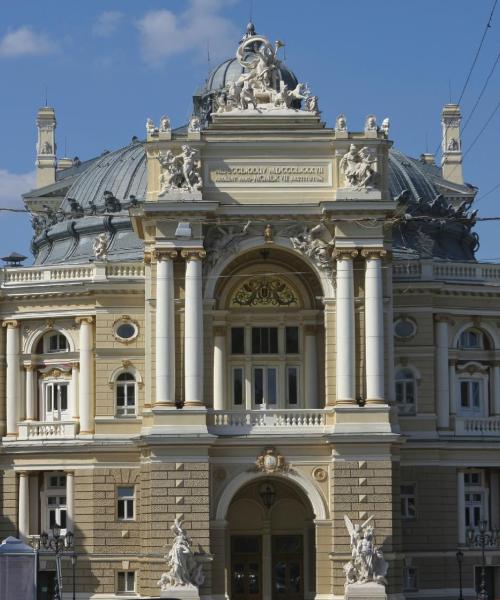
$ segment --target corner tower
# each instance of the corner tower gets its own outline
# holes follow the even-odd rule
[[[36,182],[37,188],[46,186],[56,182],[56,151],[55,134],[56,122],[55,111],[53,107],[44,106],[38,110],[37,117],[38,140],[36,148],[37,154],[36,160],[37,176]]]
[[[442,158],[441,162],[443,178],[450,181],[463,185],[464,182],[462,168],[462,151],[460,134],[461,116],[460,108],[458,104],[447,104],[443,107],[442,114]]]

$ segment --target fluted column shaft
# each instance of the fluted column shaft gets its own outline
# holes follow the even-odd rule
[[[157,289],[156,294],[156,400],[155,404],[175,406],[175,322],[174,299],[174,273],[173,260],[177,255],[176,250],[166,252],[156,252],[157,261],[156,282]]]
[[[30,421],[35,419],[35,401],[34,378],[34,366],[30,364],[25,366],[26,378],[25,386],[26,402],[26,420]]]
[[[497,416],[500,415],[500,364],[494,363],[493,370],[492,368],[493,374],[493,390],[492,413]]]
[[[79,363],[73,363],[72,366],[71,376],[72,398],[72,419],[78,422],[79,418]]]
[[[354,403],[356,396],[355,373],[355,321],[354,298],[353,259],[357,254],[356,250],[343,251],[337,250],[335,254],[337,259],[336,284],[336,392],[337,403]]]
[[[74,473],[70,471],[66,473],[66,499],[67,523],[66,527],[68,531],[74,532]]]
[[[450,415],[449,371],[449,352],[448,329],[449,325],[447,317],[440,316],[436,316],[436,392],[437,414],[437,420],[438,428],[445,429],[449,427]]]
[[[186,260],[185,287],[185,321],[184,325],[185,333],[185,358],[184,363],[185,367],[185,405],[198,406],[203,405],[203,360],[204,356],[203,339],[203,310],[202,287],[202,259],[205,255],[204,251],[198,250],[183,250],[182,255]]]
[[[6,413],[7,435],[17,435],[17,422],[19,417],[20,391],[20,359],[19,355],[20,347],[20,322],[13,320],[3,322],[3,326],[7,328],[6,335]]]
[[[305,393],[305,408],[319,408],[318,389],[317,348],[316,343],[316,327],[313,325],[305,325],[305,332],[304,354],[305,358],[305,379],[304,383]]]
[[[92,317],[80,317],[75,320],[80,324],[80,353],[79,360],[80,364],[79,385],[80,425],[80,433],[88,434],[94,432],[94,410],[93,377],[93,369],[92,354],[93,346]]]
[[[19,472],[19,497],[18,518],[19,538],[26,540],[29,535],[29,476],[27,472]]]
[[[386,254],[384,250],[363,250],[362,255],[366,257],[365,281],[365,327],[366,381],[366,399],[368,403],[384,403],[385,388],[384,379],[384,323],[383,298],[382,257]]]
[[[465,513],[465,487],[464,472],[460,470],[457,474],[457,501],[458,523],[458,544],[464,544],[466,540]]]
[[[214,345],[213,368],[213,406],[215,410],[224,410],[225,406],[226,390],[226,344],[225,327],[214,327]]]

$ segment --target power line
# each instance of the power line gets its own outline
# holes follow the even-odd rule
[[[500,60],[500,52],[499,52],[491,69],[487,77],[479,95],[462,128],[461,133],[463,134],[475,111],[483,95],[494,72]]]

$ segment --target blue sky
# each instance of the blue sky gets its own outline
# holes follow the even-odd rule
[[[174,127],[185,123],[191,111],[191,95],[208,74],[207,46],[212,67],[233,53],[249,18],[252,0],[92,0],[63,2],[59,0],[1,0],[0,15],[0,131],[0,206],[20,206],[20,193],[32,187],[36,137],[35,114],[48,92],[48,103],[56,108],[58,153],[85,159],[127,144],[133,135],[144,137],[145,118],[169,114]],[[361,129],[367,113],[391,118],[391,137],[399,150],[414,156],[436,149],[440,139],[440,111],[444,103],[458,98],[493,5],[493,0],[310,0],[253,0],[253,16],[258,32],[286,42],[286,62],[319,98],[324,120],[331,126],[339,113],[346,114],[350,130]],[[500,182],[500,166],[497,139],[500,132],[500,109],[463,163],[465,180],[479,187],[478,199]],[[462,113],[467,117],[500,50],[500,6],[494,17],[462,103]],[[0,213],[0,257],[14,250],[28,254],[31,231],[28,216]],[[500,99],[500,64],[495,72],[463,136],[463,147],[466,151]],[[500,221],[478,225],[482,244],[477,258],[500,261],[500,249],[497,244]],[[481,216],[500,216],[500,188],[477,202]]]

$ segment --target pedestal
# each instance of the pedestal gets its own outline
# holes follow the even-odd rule
[[[197,587],[191,586],[173,586],[168,588],[161,591],[160,596],[161,599],[176,600],[199,600],[200,598],[199,591]]]
[[[345,600],[387,600],[386,587],[381,584],[373,582],[367,583],[358,583],[348,584],[345,589]]]

